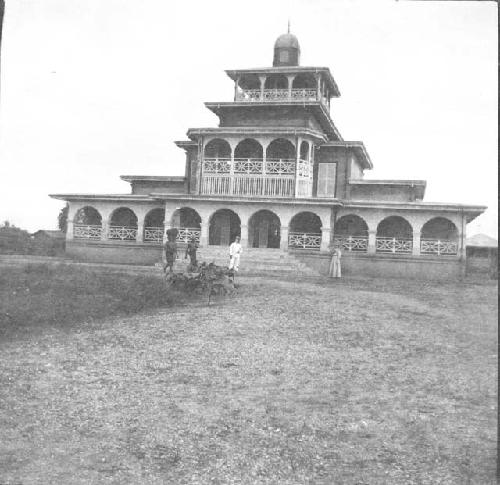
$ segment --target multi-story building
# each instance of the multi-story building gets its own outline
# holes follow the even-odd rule
[[[121,176],[131,187],[131,194],[96,195],[66,194],[51,195],[69,202],[66,250],[72,257],[93,261],[152,263],[160,259],[161,245],[167,228],[179,228],[179,242],[185,242],[194,236],[203,248],[228,245],[238,234],[244,247],[279,249],[290,252],[320,270],[326,267],[325,262],[333,245],[342,247],[344,270],[364,274],[383,274],[457,276],[465,269],[465,226],[487,208],[480,206],[423,202],[426,182],[421,180],[368,180],[364,178],[365,171],[374,168],[363,142],[343,140],[330,115],[330,102],[341,94],[328,67],[300,67],[300,47],[296,37],[288,32],[275,41],[273,67],[225,71],[234,82],[234,96],[231,102],[209,102],[205,105],[219,117],[219,126],[215,128],[190,128],[186,140],[175,142],[186,154],[185,175],[181,177],[159,176]]]

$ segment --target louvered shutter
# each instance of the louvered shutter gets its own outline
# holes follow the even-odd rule
[[[336,173],[336,163],[319,163],[318,178],[317,197],[335,197]]]

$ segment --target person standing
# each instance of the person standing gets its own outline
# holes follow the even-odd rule
[[[197,260],[196,253],[198,248],[196,238],[193,236],[190,240],[186,248],[185,254],[185,258],[186,260],[189,255],[190,261],[189,269],[195,269],[197,266]]]
[[[242,252],[242,247],[240,243],[240,237],[236,235],[235,241],[230,245],[229,249],[230,261],[229,265],[229,269],[235,271],[233,272],[238,272],[240,260],[240,256]]]
[[[333,251],[329,269],[329,276],[333,278],[340,278],[341,276],[341,252],[340,248],[334,248]]]
[[[177,229],[168,229],[166,235],[167,233],[167,240],[164,245],[164,254],[166,262],[164,269],[166,273],[168,267],[170,269],[170,273],[172,273],[175,260],[177,257],[177,249],[176,238],[178,233]]]

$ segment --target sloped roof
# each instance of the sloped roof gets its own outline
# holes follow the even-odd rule
[[[498,241],[491,237],[484,234],[476,234],[466,239],[466,246],[482,247],[497,248],[498,246]]]

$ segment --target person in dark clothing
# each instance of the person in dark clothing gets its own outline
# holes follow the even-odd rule
[[[189,255],[190,261],[189,269],[193,269],[197,267],[197,261],[196,254],[198,247],[197,242],[195,237],[192,237],[187,246],[185,253],[185,258],[186,260]]]
[[[168,229],[167,232],[167,240],[164,246],[164,252],[166,263],[164,266],[165,273],[169,267],[171,273],[173,271],[173,267],[175,260],[177,256],[177,248],[176,239],[178,231],[175,229]]]

